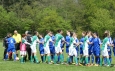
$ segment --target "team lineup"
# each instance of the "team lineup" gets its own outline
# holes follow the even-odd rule
[[[28,56],[28,60],[32,63],[36,63],[38,64],[40,63],[39,59],[41,59],[37,57],[37,47],[39,50],[40,54],[42,63],[53,64],[57,65],[62,64],[69,65],[73,64],[76,66],[111,66],[112,60],[112,56],[111,58],[112,50],[115,56],[115,39],[112,40],[111,36],[110,38],[110,31],[106,30],[103,35],[103,39],[101,40],[99,37],[98,33],[94,32],[93,34],[91,31],[85,31],[81,33],[82,35],[81,39],[78,39],[76,33],[71,31],[66,31],[66,37],[63,36],[63,31],[61,30],[57,30],[57,32],[54,36],[53,32],[48,30],[46,31],[47,33],[44,37],[43,34],[39,34],[36,30],[33,34],[33,36],[32,36],[30,31],[26,31],[25,34],[22,34],[22,37],[15,29],[13,37],[11,33],[8,33],[6,37],[4,38],[3,43],[4,49],[5,47],[4,54],[4,58],[2,59],[6,60],[4,61],[12,59],[12,54],[13,56],[13,60],[15,61],[20,60],[21,63],[26,63]],[[64,57],[63,51],[64,53],[64,47],[66,47],[65,49],[67,56],[68,57]],[[20,49],[20,55],[19,57],[18,52]],[[66,61],[63,60],[66,59]]]

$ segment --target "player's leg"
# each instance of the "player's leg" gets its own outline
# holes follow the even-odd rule
[[[14,59],[15,61],[17,56],[16,55],[16,51],[14,47],[11,51],[13,54]]]
[[[76,49],[73,49],[73,52],[75,64],[76,65],[78,66],[78,62],[77,53]]]
[[[64,61],[63,57],[63,53],[61,47],[59,49],[60,57],[60,61],[62,65]]]

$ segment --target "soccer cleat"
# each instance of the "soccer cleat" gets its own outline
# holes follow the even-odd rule
[[[97,64],[93,65],[96,66],[100,66]]]
[[[83,64],[79,63],[79,66],[83,66]]]
[[[75,65],[75,63],[71,63],[74,65]]]

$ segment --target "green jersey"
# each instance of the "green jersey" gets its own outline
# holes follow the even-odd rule
[[[75,44],[75,40],[72,36],[70,39],[70,47],[73,48],[74,47],[75,49],[74,42]]]
[[[88,36],[85,36],[83,44],[83,50],[86,49],[88,49],[88,43],[89,39],[88,41]]]
[[[48,47],[49,45],[50,36],[48,35],[46,35],[44,39],[44,47]]]
[[[34,37],[33,35],[31,39],[32,43],[30,44],[35,45],[37,44],[37,41],[39,41],[38,37],[35,35]]]
[[[109,38],[107,37],[105,38],[104,39],[102,44],[102,48],[100,49],[104,50],[106,48],[107,50],[107,43],[109,40]]]
[[[64,37],[62,35],[58,33],[58,34],[55,35],[55,47],[60,47],[61,41],[61,39]]]

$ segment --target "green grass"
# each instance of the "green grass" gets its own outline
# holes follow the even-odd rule
[[[22,64],[18,61],[14,62],[15,61],[4,61],[2,60],[3,56],[3,53],[4,49],[2,47],[2,43],[0,43],[1,49],[0,47],[0,52],[1,56],[0,57],[0,71],[115,71],[115,67],[96,67],[94,66],[90,67],[80,66],[68,65],[70,66],[62,65],[50,65],[41,63],[39,64],[35,64],[28,62],[24,63],[26,64]],[[115,64],[115,57],[113,57],[113,59],[112,63]],[[38,57],[40,61],[40,59],[39,54],[38,52]],[[66,61],[66,58],[65,59]]]

